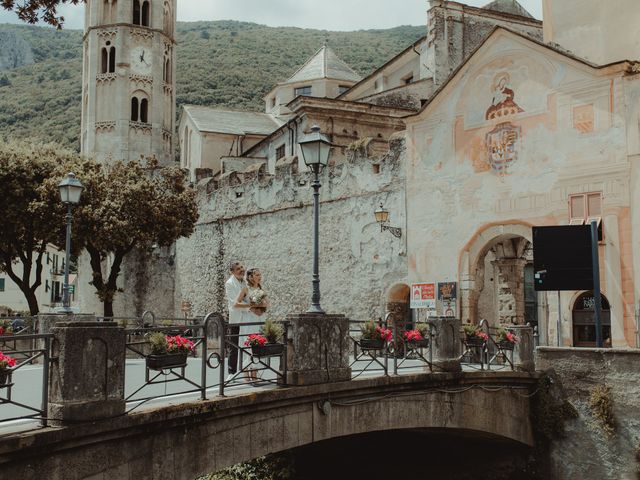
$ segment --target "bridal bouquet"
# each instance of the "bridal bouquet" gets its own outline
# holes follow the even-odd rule
[[[252,291],[250,295],[249,296],[249,300],[251,305],[260,305],[266,297],[266,293],[262,290],[261,289],[257,289],[253,291]]]

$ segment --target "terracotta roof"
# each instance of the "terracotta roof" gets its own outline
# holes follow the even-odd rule
[[[199,131],[232,134],[247,134],[268,135],[280,127],[282,123],[278,121],[271,115],[265,113],[236,111],[224,110],[201,106],[186,105],[183,107],[186,114],[192,119]]]
[[[515,15],[521,16],[533,19],[534,17],[515,0],[495,0],[484,6],[483,5],[482,9],[497,11],[510,14]]]
[[[361,81],[361,77],[342,60],[337,55],[332,49],[325,45],[284,83],[292,83],[325,78],[355,82]]]

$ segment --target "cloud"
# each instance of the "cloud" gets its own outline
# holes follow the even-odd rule
[[[427,0],[400,0],[394,5],[387,0],[203,0],[178,0],[178,20],[186,21],[238,20],[274,26],[290,26],[329,30],[350,30],[388,28],[400,25],[426,25],[428,5]],[[64,16],[66,28],[73,29],[83,29],[84,7],[67,5],[60,8],[60,14]],[[542,14],[541,0],[520,0],[521,5],[537,18],[541,18]],[[16,15],[0,9],[0,23],[20,23]],[[490,0],[467,0],[468,5],[482,6]]]

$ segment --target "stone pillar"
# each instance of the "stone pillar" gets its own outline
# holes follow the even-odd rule
[[[517,325],[519,326],[510,326],[509,329],[513,331],[519,340],[514,349],[513,360],[515,369],[518,370],[531,372],[535,370],[534,353],[534,346],[533,327],[525,326]]]
[[[322,315],[306,313],[286,316],[289,324],[287,384],[296,386],[347,381],[351,380],[351,370],[349,366],[349,319],[342,315]]]
[[[409,304],[406,302],[388,301],[386,307],[387,314],[391,314],[387,318],[387,328],[388,328],[395,332],[393,341],[394,343],[394,351],[396,355],[402,356],[404,352],[403,332],[406,330],[406,326],[408,322],[409,312]]]
[[[102,322],[72,321],[74,316],[67,316],[68,322],[59,322],[52,329],[53,336],[48,417],[56,424],[63,424],[67,422],[99,420],[119,415],[125,412],[124,388],[126,336],[124,328],[118,327],[115,322]]]
[[[461,367],[460,361],[461,347],[460,336],[461,322],[459,319],[446,317],[430,318],[429,320],[435,327],[433,334],[433,361],[434,365],[447,372],[461,372]]]
[[[496,267],[497,275],[497,303],[498,323],[501,325],[520,325],[524,324],[525,303],[524,298],[524,268],[526,264],[526,259],[520,258],[499,258],[491,263]]]

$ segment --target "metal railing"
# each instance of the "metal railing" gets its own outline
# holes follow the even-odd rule
[[[508,369],[515,370],[514,363],[514,344],[501,342],[497,341],[498,333],[502,328],[498,327],[491,327],[486,319],[482,319],[478,326],[479,332],[486,334],[486,339],[479,336],[467,337],[462,329],[460,335],[460,339],[463,351],[460,357],[462,365],[471,368],[482,370],[499,370]]]
[[[53,335],[49,334],[27,334],[24,329],[14,335],[8,335],[0,336],[0,351],[16,360],[16,365],[3,372],[0,372],[0,425],[16,420],[37,419],[43,427],[47,425],[47,415],[49,396],[49,374],[51,358],[50,354]],[[29,375],[40,375],[41,389],[40,406],[28,402],[35,397],[29,393],[28,387],[34,385],[33,380],[28,380]],[[14,375],[24,377],[27,388],[22,388],[17,396],[14,391]],[[26,368],[40,360],[43,368]]]

